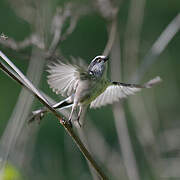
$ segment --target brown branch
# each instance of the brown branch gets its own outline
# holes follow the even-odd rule
[[[49,103],[41,94],[26,77],[24,80],[24,76],[19,76],[21,75],[21,71],[17,72],[16,71],[14,72],[7,67],[7,66],[0,62],[0,68],[13,79],[19,83],[21,85],[26,88],[26,89],[37,97],[41,103],[45,105],[59,120],[65,129],[66,131],[74,141],[76,145],[77,145],[79,149],[85,157],[91,164],[97,172],[99,176],[100,177],[104,180],[108,179],[101,169],[100,168],[89,152],[79,138],[74,132],[73,130],[67,121],[63,120],[63,119],[61,116]],[[8,63],[13,65],[11,61],[0,51],[0,55],[2,59]],[[16,68],[17,70],[19,69],[17,68]],[[13,70],[12,66],[11,67]]]

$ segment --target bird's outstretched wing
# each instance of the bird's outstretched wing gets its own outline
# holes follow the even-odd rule
[[[87,75],[86,67],[82,60],[78,59],[78,62],[76,59],[76,64],[64,63],[60,61],[55,62],[57,63],[53,63],[50,65],[48,65],[48,70],[49,74],[47,78],[48,78],[48,83],[49,85],[53,90],[55,92],[58,94],[60,94],[63,96],[68,96],[72,95],[75,91],[77,86],[80,79]],[[73,60],[75,61],[74,58]]]
[[[134,93],[139,91],[143,88],[150,88],[155,84],[161,81],[160,77],[156,77],[143,85],[129,84],[122,83],[118,82],[112,82],[106,89],[103,93],[98,96],[95,100],[91,102],[90,106],[91,108],[95,108],[109,104],[113,104],[111,103],[116,102],[120,100],[118,99],[124,98],[129,95],[134,94]]]

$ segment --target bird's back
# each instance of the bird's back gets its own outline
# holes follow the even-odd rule
[[[110,82],[104,79],[97,80],[91,79],[87,79],[89,80],[83,80],[79,82],[78,86],[76,91],[74,100],[81,103],[82,104],[89,104],[98,96],[103,92],[104,92],[107,87],[108,87],[109,83]]]

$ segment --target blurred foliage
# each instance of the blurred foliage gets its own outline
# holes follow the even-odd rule
[[[4,175],[2,179],[3,180],[20,180],[24,179],[22,178],[20,172],[16,169],[17,168],[10,164],[7,164],[4,170]]]

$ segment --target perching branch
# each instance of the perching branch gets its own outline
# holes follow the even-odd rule
[[[0,62],[0,68],[13,79],[16,81],[37,97],[41,103],[45,105],[59,120],[62,125],[78,147],[85,157],[91,164],[97,172],[99,176],[101,179],[106,180],[107,178],[91,155],[79,138],[74,132],[70,125],[64,120],[63,119],[61,116],[50,104],[41,94],[33,85],[23,74],[5,55],[0,51],[0,55],[3,60],[11,67],[9,69],[4,63]]]

